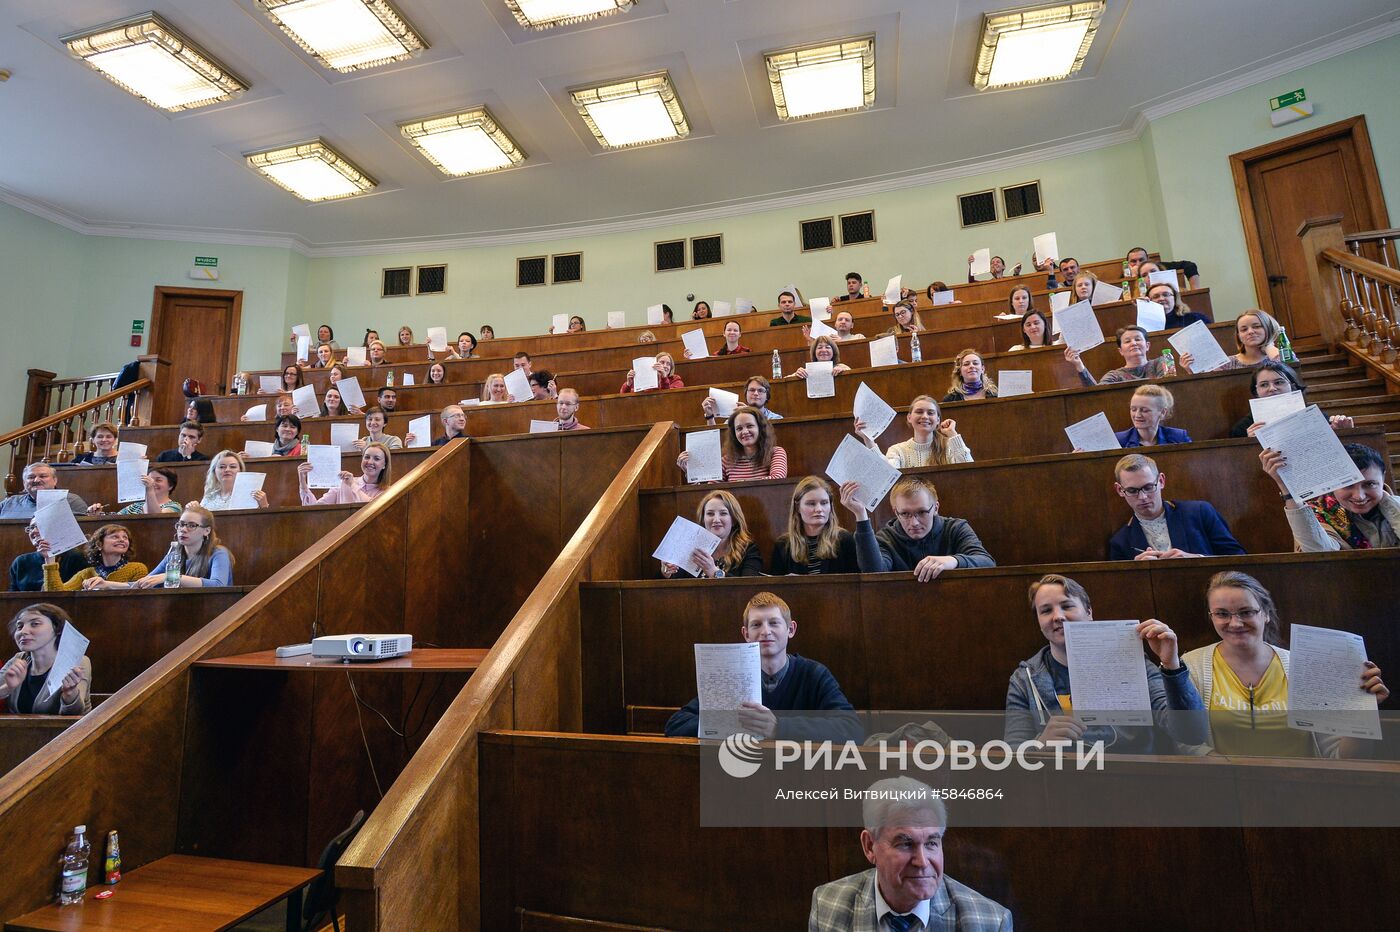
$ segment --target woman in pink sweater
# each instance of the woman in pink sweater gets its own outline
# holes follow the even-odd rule
[[[361,456],[362,476],[356,477],[349,471],[340,472],[341,485],[330,489],[318,499],[309,487],[308,482],[312,467],[309,462],[302,463],[298,468],[300,498],[303,505],[326,504],[348,504],[372,501],[389,485],[391,478],[391,453],[383,443],[371,442],[366,445]]]

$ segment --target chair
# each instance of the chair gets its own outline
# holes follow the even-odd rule
[[[334,866],[364,822],[366,817],[364,810],[359,810],[354,815],[349,826],[329,841],[318,860],[318,867],[323,871],[322,875],[308,886],[303,911],[302,932],[311,932],[320,927],[328,914],[335,932],[340,932],[336,907],[339,892],[333,881]]]

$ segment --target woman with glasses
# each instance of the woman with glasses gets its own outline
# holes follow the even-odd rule
[[[851,532],[841,528],[834,509],[832,487],[820,476],[807,476],[799,482],[792,496],[786,533],[774,544],[769,575],[811,575],[858,572],[855,541]]]
[[[19,652],[5,664],[0,679],[0,713],[78,715],[91,711],[89,692],[92,675],[92,663],[86,655],[62,678],[58,690],[46,698],[42,697],[43,687],[57,659],[58,650],[65,628],[72,620],[65,611],[53,604],[37,603],[21,609],[11,622],[11,630]]]
[[[192,503],[187,505],[176,524],[176,541],[180,546],[182,561],[179,587],[232,587],[234,558],[230,552],[219,540],[214,528],[214,515],[208,510]],[[169,553],[148,575],[129,585],[142,589],[165,586]]]
[[[1279,757],[1354,757],[1365,748],[1354,739],[1340,738],[1294,729],[1287,723],[1289,651],[1281,646],[1279,615],[1270,594],[1255,578],[1240,572],[1228,571],[1214,574],[1207,588],[1208,615],[1220,641],[1189,652],[1182,658],[1209,714],[1209,746],[1219,754]],[[1389,694],[1376,664],[1366,660],[1356,672],[1356,687],[1384,703]]]
[[[1259,398],[1290,394],[1294,392],[1306,392],[1307,387],[1293,370],[1284,364],[1274,360],[1266,360],[1251,372],[1250,392],[1252,397]],[[1236,423],[1231,429],[1230,436],[1236,438],[1253,437],[1257,431],[1264,426],[1264,422],[1256,422],[1251,413]],[[1328,421],[1335,431],[1355,427],[1353,418],[1343,415],[1331,415]]]

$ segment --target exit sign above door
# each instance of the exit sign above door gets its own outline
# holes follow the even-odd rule
[[[1307,99],[1305,89],[1301,88],[1270,99],[1270,104],[1271,110],[1276,111],[1302,102]]]

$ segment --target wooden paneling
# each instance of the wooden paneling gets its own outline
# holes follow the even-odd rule
[[[0,715],[0,776],[4,775],[31,755],[42,748],[52,739],[78,720],[79,716],[45,715]]]

